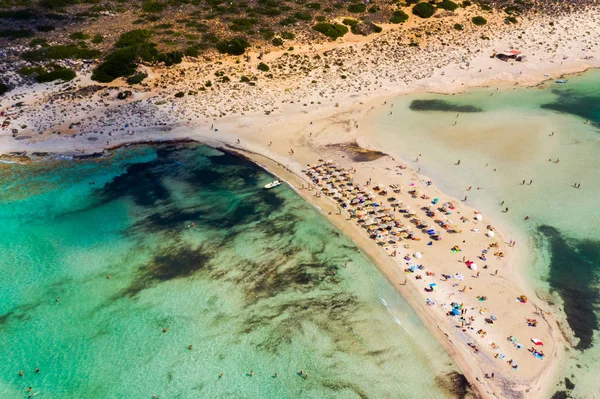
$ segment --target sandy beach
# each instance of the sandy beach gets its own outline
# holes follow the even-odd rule
[[[0,152],[8,156],[55,154],[85,156],[130,143],[190,138],[247,157],[286,182],[350,238],[373,260],[454,358],[480,397],[547,397],[567,343],[549,305],[538,299],[520,276],[524,261],[518,255],[519,246],[489,218],[466,205],[462,198],[452,198],[438,190],[436,184],[403,161],[385,154],[385,148],[373,148],[367,131],[361,130],[361,121],[373,108],[394,110],[389,98],[404,93],[422,91],[452,93],[476,86],[492,86],[504,91],[600,66],[598,9],[581,12],[527,19],[518,30],[503,25],[501,18],[484,28],[473,27],[444,38],[433,36],[418,47],[408,46],[403,34],[426,29],[421,25],[387,28],[373,39],[351,38],[339,45],[329,43],[300,46],[292,55],[274,52],[265,55],[273,70],[282,71],[271,78],[261,77],[254,86],[238,84],[216,84],[204,91],[199,90],[220,71],[233,78],[254,72],[255,66],[228,60],[221,63],[187,63],[169,70],[154,71],[152,88],[137,89],[128,100],[117,100],[118,84],[94,87],[86,76],[74,83],[58,86],[38,85],[18,89],[0,100],[0,109],[11,122],[0,138]],[[396,228],[408,234],[393,243],[364,227],[385,207]],[[342,172],[358,191],[345,193],[342,202],[333,199],[332,188],[343,194],[341,184],[331,185],[335,172]],[[517,49],[527,56],[526,62],[503,62],[489,56],[508,49]],[[444,26],[471,15],[457,15],[430,22]],[[180,90],[189,94],[179,100],[171,96]],[[340,208],[340,204],[360,198],[359,202]],[[390,196],[402,204],[394,210]],[[301,73],[291,65],[306,65]],[[427,231],[433,228],[438,241]],[[13,107],[19,100],[25,105]]]

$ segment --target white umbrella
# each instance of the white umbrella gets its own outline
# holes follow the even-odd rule
[[[476,214],[475,218],[479,221],[483,220],[482,219],[482,215],[480,214]]]
[[[474,263],[473,262],[470,266],[470,269],[474,271],[476,271],[478,268],[478,266]]]
[[[423,257],[423,254],[419,252],[416,252],[414,255],[415,258],[420,259]]]
[[[494,231],[489,230],[487,233],[487,236],[490,237],[494,237],[495,234]]]

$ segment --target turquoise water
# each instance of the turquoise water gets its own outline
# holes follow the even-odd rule
[[[273,178],[249,163],[204,146],[174,145],[155,147],[146,146],[117,150],[112,158],[81,161],[56,160],[27,165],[4,165],[0,171],[0,255],[0,398],[20,398],[36,392],[43,398],[188,398],[210,397],[253,398],[464,397],[468,394],[455,365],[397,293],[362,253],[285,185],[269,192],[261,188]],[[300,369],[309,372],[308,380],[298,375]]]
[[[527,258],[526,277],[543,297],[556,304],[562,311],[561,316],[573,332],[575,339],[557,386],[558,394],[578,398],[595,397],[600,388],[597,371],[600,367],[600,210],[598,203],[600,191],[600,71],[590,71],[582,75],[569,77],[567,85],[548,82],[537,88],[484,88],[457,95],[420,94],[400,97],[379,108],[365,124],[374,134],[374,144],[392,154],[407,160],[412,167],[433,178],[443,190],[461,199],[467,196],[467,203],[489,215],[515,238]],[[569,378],[576,388],[568,390],[563,377]],[[574,183],[582,184],[579,189],[573,187]]]

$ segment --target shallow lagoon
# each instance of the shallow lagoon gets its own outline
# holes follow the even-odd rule
[[[252,164],[204,146],[172,145],[155,147],[144,146],[117,150],[111,158],[81,161],[55,160],[28,165],[3,165],[0,176],[3,193],[0,199],[0,352],[0,398],[28,397],[30,386],[44,398],[150,398],[245,397],[277,398],[294,397],[420,397],[437,398],[465,396],[455,365],[397,293],[360,251],[285,185],[267,192],[262,187],[273,178]],[[310,373],[307,380],[296,374],[302,369]]]

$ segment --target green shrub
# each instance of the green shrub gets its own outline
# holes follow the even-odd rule
[[[357,25],[358,23],[358,21],[354,19],[345,18],[342,22],[344,25],[352,27]]]
[[[509,24],[510,23],[516,24],[518,21],[515,17],[511,16],[509,17],[507,17],[506,20]]]
[[[152,62],[158,59],[159,54],[153,43],[142,43],[137,45],[117,49],[107,56],[103,63],[98,66],[92,73],[92,80],[103,82],[110,82],[117,78],[122,77],[130,76],[136,73],[138,61]]]
[[[49,9],[57,9],[62,8],[68,5],[78,4],[78,0],[42,0],[38,3],[43,7]]]
[[[444,9],[450,11],[454,11],[460,6],[454,2],[450,0],[443,0],[441,3],[437,4],[437,8],[442,9]]]
[[[34,32],[28,29],[2,29],[4,30],[0,30],[0,38],[6,38],[10,40],[12,40],[22,38],[28,38],[34,36]]]
[[[347,8],[348,12],[355,13],[362,13],[366,11],[366,5],[362,3],[357,3],[355,4],[349,4]]]
[[[58,69],[51,72],[42,73],[34,78],[39,83],[45,83],[54,81],[58,80],[69,81],[75,78],[77,74],[73,71],[68,69]]]
[[[481,26],[487,24],[487,20],[484,18],[480,16],[476,16],[472,18],[473,25],[474,24],[478,26]]]
[[[390,22],[396,24],[402,23],[406,22],[409,18],[408,14],[401,10],[396,10],[392,15]]]
[[[42,32],[49,32],[54,30],[55,28],[54,26],[50,25],[39,25],[35,28],[39,31]]]
[[[0,81],[0,96],[1,96],[5,94],[9,91],[9,89],[7,85]]]
[[[324,22],[326,21],[326,17],[324,16],[316,16],[315,19],[319,22]]]
[[[243,75],[245,76],[241,76],[240,81],[241,82],[246,83],[250,82],[250,80],[247,76]]]
[[[161,53],[156,56],[156,61],[159,62],[163,62],[167,67],[170,66],[181,63],[182,61],[183,53],[179,51],[172,51],[174,52],[165,53]]]
[[[72,40],[86,40],[90,38],[90,36],[89,35],[82,32],[74,32],[70,34],[69,37]]]
[[[44,39],[39,38],[35,38],[31,40],[29,44],[30,47],[34,47],[38,45],[42,46],[43,47],[47,47],[49,46],[46,40]]]
[[[137,73],[132,76],[131,76],[126,80],[128,84],[132,85],[141,83],[144,79],[146,79],[148,75],[145,73]]]
[[[229,26],[230,30],[234,31],[235,32],[242,32],[251,30],[254,25],[258,22],[256,19],[252,18],[237,18],[232,20],[232,24]]]
[[[262,62],[258,64],[257,69],[264,72],[268,72],[270,69],[270,67],[266,64]]]
[[[374,32],[377,33],[381,33],[383,30],[383,28],[379,26],[372,23],[371,22],[371,26]]]
[[[230,40],[224,41],[220,41],[216,46],[217,50],[222,53],[233,55],[241,55],[245,53],[246,48],[250,47],[250,43],[246,39],[242,37],[238,37]]]
[[[375,5],[371,6],[368,10],[369,13],[375,13],[380,10],[379,9],[378,6]]]
[[[335,40],[340,37],[344,36],[348,32],[348,28],[344,25],[335,23],[336,24],[327,23],[323,22],[315,25],[313,27],[314,30],[323,34],[333,40]]]
[[[180,98],[184,97],[185,93],[183,92],[179,92],[174,95],[176,98]]]
[[[462,31],[464,28],[465,27],[461,24],[458,23],[454,24],[454,29],[457,30]]]
[[[133,30],[125,33],[120,36],[119,40],[115,43],[115,47],[122,48],[130,46],[134,46],[139,44],[144,43],[152,36],[152,32],[148,30],[144,29],[140,29],[136,30]]]
[[[95,44],[98,44],[103,42],[104,41],[104,37],[100,34],[97,34],[92,38],[91,42]]]
[[[27,61],[34,62],[63,59],[90,59],[99,57],[101,53],[99,50],[84,49],[74,45],[64,46],[66,45],[58,45],[25,52],[20,56]]]
[[[184,50],[184,54],[187,56],[192,57],[198,57],[200,54],[200,49],[196,46],[190,46]]]
[[[471,1],[467,0],[464,0],[461,4],[461,6],[466,8],[467,7],[472,5]]]
[[[274,38],[275,36],[275,32],[272,31],[267,29],[262,28],[260,29],[261,37],[265,40],[270,40]]]
[[[46,73],[46,71],[43,67],[39,66],[35,66],[37,67],[23,67],[21,68],[17,71],[20,75],[25,76],[31,76]]]
[[[305,6],[310,9],[319,10],[321,7],[320,3],[310,3]]]
[[[295,35],[291,32],[281,32],[281,37],[285,40],[291,40],[295,39]]]
[[[413,7],[412,12],[413,14],[418,16],[422,18],[429,18],[434,15],[436,10],[434,6],[428,3],[422,2],[420,2]]]
[[[145,1],[142,5],[142,9],[144,12],[151,13],[159,13],[163,11],[166,7],[166,4],[158,1]]]
[[[282,46],[284,43],[282,39],[280,38],[275,38],[272,40],[272,44],[275,46]]]
[[[9,11],[0,11],[0,18],[14,19],[19,20],[28,20],[36,18],[36,15],[34,11],[30,9],[21,9],[23,10]]]
[[[303,11],[299,11],[294,14],[294,17],[299,20],[305,21],[309,21],[312,20],[312,16],[309,12]]]

